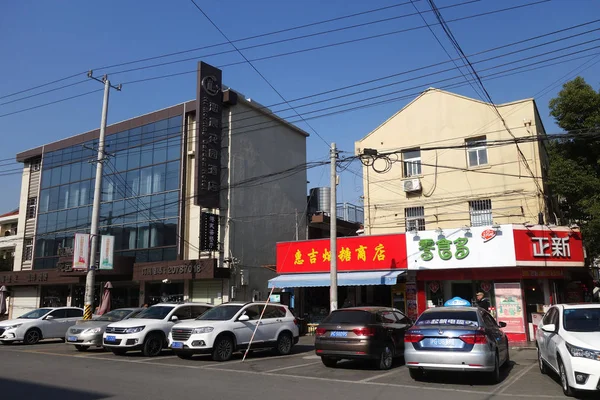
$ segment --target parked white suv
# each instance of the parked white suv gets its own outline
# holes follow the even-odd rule
[[[256,333],[250,348],[255,349],[273,348],[280,355],[289,354],[299,338],[299,330],[296,319],[287,306],[275,304],[267,304],[262,320],[258,321],[266,303],[254,302],[250,303],[226,303],[215,307],[205,313],[194,321],[183,323],[173,327],[169,336],[169,345],[178,357],[185,359],[191,358],[193,354],[212,354],[212,358],[216,361],[224,361],[229,360],[234,352],[246,349],[256,329]]]
[[[41,308],[34,310],[22,315],[16,319],[4,321],[0,322],[0,341],[4,344],[9,344],[17,341],[21,341],[25,344],[35,344],[44,339],[59,338],[63,339],[68,328],[83,317],[83,310],[79,308],[69,307],[61,307],[57,308]]]
[[[548,372],[548,367],[559,374],[564,394],[568,396],[574,396],[574,390],[600,390],[600,304],[580,304],[576,305],[562,304],[551,307],[545,315],[536,333],[536,341],[540,371],[544,374]]]
[[[141,350],[144,356],[152,357],[159,355],[166,345],[169,332],[174,325],[187,320],[192,320],[201,315],[213,306],[209,304],[199,303],[184,303],[180,304],[162,303],[147,308],[131,318],[108,325],[103,336],[103,346],[117,355],[124,355],[127,351]]]

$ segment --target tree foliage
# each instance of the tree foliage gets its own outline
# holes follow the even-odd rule
[[[600,134],[600,95],[580,76],[564,85],[558,96],[549,102],[550,113],[561,128],[573,134],[572,138],[549,142],[548,147],[550,163],[548,184],[552,191],[559,197],[563,216],[569,223],[578,223],[581,227],[585,245],[590,257],[597,257],[600,253],[600,138],[592,133]]]

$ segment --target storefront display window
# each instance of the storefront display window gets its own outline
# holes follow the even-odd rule
[[[177,282],[165,283],[161,282],[159,283],[147,283],[146,286],[146,296],[145,294],[146,303],[150,305],[166,302],[183,302],[184,298],[184,282]]]
[[[63,307],[67,305],[67,301],[69,294],[69,285],[62,285],[60,286],[42,286],[41,291],[41,307]]]

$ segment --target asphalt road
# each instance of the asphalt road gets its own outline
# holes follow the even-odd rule
[[[364,400],[404,398],[459,400],[565,399],[556,378],[541,375],[537,367],[535,350],[515,350],[511,351],[512,364],[504,369],[503,380],[499,385],[489,385],[480,375],[462,374],[437,374],[422,382],[413,381],[399,359],[392,370],[382,372],[365,363],[343,362],[335,369],[325,368],[314,354],[310,337],[303,337],[290,356],[276,357],[267,352],[257,352],[242,362],[241,355],[226,363],[215,363],[208,357],[198,357],[191,360],[181,360],[168,352],[156,358],[144,358],[138,352],[119,357],[108,352],[91,350],[84,353],[77,352],[72,346],[57,342],[47,342],[32,346],[16,345],[0,347],[1,372],[0,377],[0,399],[86,400],[107,399],[233,399],[292,399],[315,400],[359,399]]]

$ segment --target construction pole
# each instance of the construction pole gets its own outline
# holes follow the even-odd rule
[[[98,229],[102,182],[103,164],[105,157],[105,134],[107,122],[107,118],[109,94],[111,86],[106,74],[101,80],[93,77],[91,70],[87,76],[104,84],[104,94],[100,129],[98,147],[95,182],[90,233],[90,243],[89,264],[86,279],[84,307],[84,320],[88,320],[92,318],[94,306],[94,296],[96,253],[98,237]],[[121,90],[120,85],[114,89]]]
[[[336,144],[332,142],[330,151],[331,189],[330,197],[331,201],[330,206],[330,313],[338,309],[337,283],[337,168],[337,153]]]

